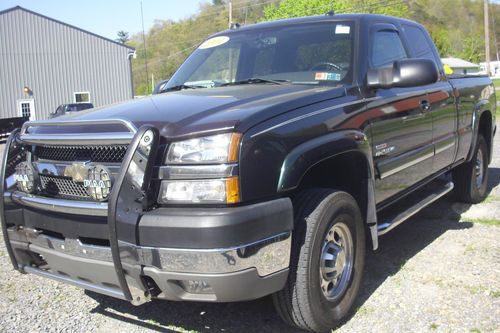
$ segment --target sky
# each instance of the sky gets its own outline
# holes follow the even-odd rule
[[[132,34],[142,31],[141,20],[141,0],[23,0],[0,0],[0,11],[19,5],[25,8],[83,29],[111,39],[116,39],[118,31],[123,30]],[[164,20],[169,19],[176,20],[188,17],[198,11],[200,4],[209,0],[142,0],[145,30],[149,30],[157,19]]]
[[[141,0],[0,0],[0,11],[18,5],[36,12],[111,39],[117,39],[117,31],[124,30],[132,35],[142,31],[140,9]],[[148,31],[154,24],[155,19],[164,20],[168,19],[177,20],[185,18],[197,12],[201,3],[207,2],[210,0],[142,0],[143,6],[145,31]],[[500,0],[489,0],[491,2],[500,4]]]

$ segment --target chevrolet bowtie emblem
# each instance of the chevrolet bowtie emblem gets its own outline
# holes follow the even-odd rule
[[[87,177],[88,167],[89,162],[76,162],[71,165],[66,167],[64,171],[64,176],[67,177],[71,177],[74,182],[81,182],[83,183],[85,178]]]

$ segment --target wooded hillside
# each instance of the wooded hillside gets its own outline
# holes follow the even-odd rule
[[[375,13],[405,17],[422,23],[430,32],[442,57],[453,56],[477,63],[484,60],[484,45],[483,4],[482,0],[323,0],[233,0],[233,21],[242,25],[275,19],[297,16],[324,14],[330,10],[340,13],[359,12]],[[148,64],[146,72],[144,47],[142,41],[142,33],[133,35],[128,44],[137,49],[137,58],[132,61],[134,84],[137,96],[151,93],[152,74],[155,82],[169,78],[186,57],[209,35],[228,28],[228,9],[227,0],[213,0],[200,6],[199,11],[190,17],[178,21],[162,20],[160,12],[157,22],[146,34],[147,59]],[[497,59],[496,36],[500,36],[500,5],[490,4],[490,15],[491,59]]]

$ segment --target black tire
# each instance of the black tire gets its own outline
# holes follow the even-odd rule
[[[340,324],[350,313],[361,284],[365,253],[365,229],[359,208],[354,198],[347,193],[328,189],[312,189],[300,193],[294,200],[295,228],[293,233],[292,252],[289,277],[284,289],[273,295],[273,301],[277,311],[284,321],[293,326],[315,332],[326,332]],[[351,233],[353,259],[351,265],[350,275],[346,275],[344,292],[338,295],[335,300],[328,299],[321,287],[321,278],[320,265],[327,242],[325,238],[328,232],[341,225]],[[342,279],[348,270],[344,269],[340,275]]]
[[[489,158],[487,145],[483,136],[479,133],[472,160],[460,166],[453,170],[453,181],[455,186],[454,190],[457,200],[466,203],[474,204],[483,201],[487,195],[488,171],[488,164]],[[480,168],[482,169],[482,180],[478,185],[478,171],[476,168],[479,159],[482,160]]]

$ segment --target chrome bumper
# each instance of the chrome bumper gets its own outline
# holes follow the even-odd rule
[[[4,196],[9,196],[12,201],[23,206],[40,209],[46,211],[56,212],[77,215],[98,216],[104,217],[108,215],[108,203],[85,201],[68,200],[55,198],[51,198],[33,195],[18,191],[14,191],[13,193],[6,192]]]
[[[291,246],[291,233],[287,232],[253,243],[231,248],[202,250],[143,247],[119,241],[120,255],[124,264],[133,265],[141,265],[167,272],[203,274],[220,274],[236,272],[255,267],[259,276],[265,276],[286,269],[289,265]],[[45,235],[36,230],[22,227],[17,229],[9,228],[8,232],[10,240],[19,244],[24,244],[26,248],[41,254],[46,259],[49,269],[51,265],[49,257],[44,255],[44,251],[54,251],[65,256],[71,256],[109,263],[113,261],[110,247],[85,244],[77,239],[60,239]],[[67,276],[72,276],[71,272],[64,272]]]

